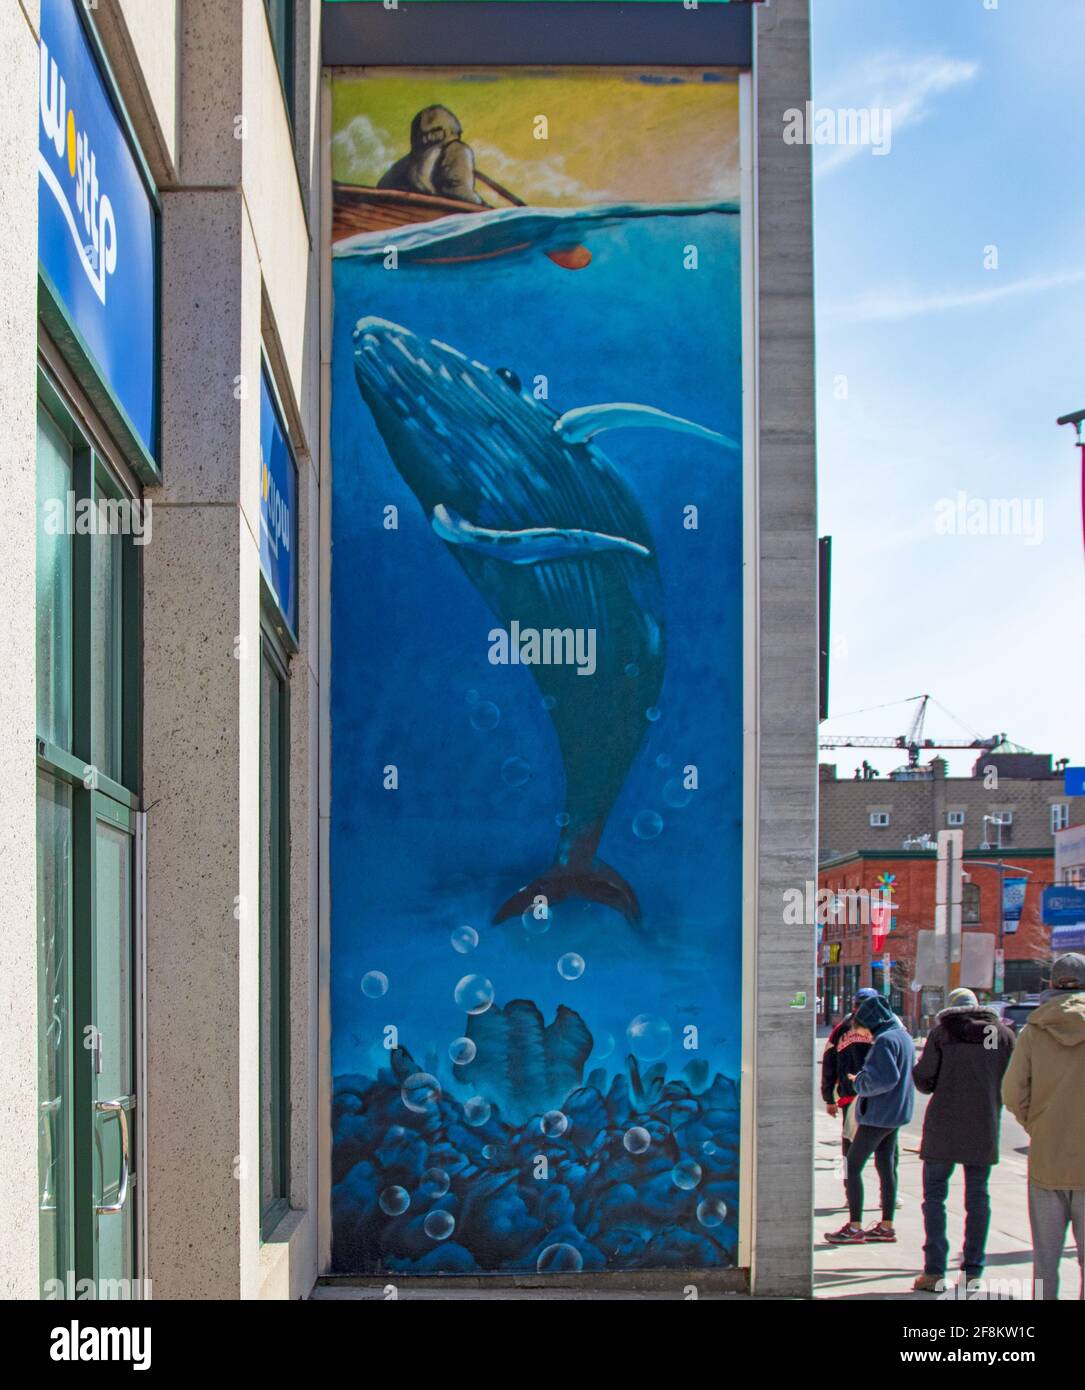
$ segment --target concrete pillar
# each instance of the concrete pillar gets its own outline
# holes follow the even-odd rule
[[[259,318],[259,268],[238,189],[168,192],[163,198],[163,488],[154,505],[154,544],[146,549],[144,612],[144,790],[148,816],[148,1044],[149,1272],[157,1297],[238,1297],[253,1292],[259,1217],[258,1150],[259,502]]]
[[[0,69],[3,73],[3,111],[0,128],[0,317],[7,358],[0,376],[0,418],[4,423],[2,482],[5,524],[0,530],[0,572],[4,577],[4,603],[0,607],[0,708],[7,749],[4,778],[0,782],[0,893],[4,924],[0,937],[0,1126],[0,1171],[3,1175],[4,1197],[0,1298],[38,1298],[38,1182],[37,973],[35,699],[36,391],[35,387],[38,97],[37,0],[17,0],[0,11]]]
[[[783,918],[783,892],[816,880],[818,643],[811,176],[809,147],[783,143],[784,111],[803,107],[810,95],[809,0],[777,0],[755,11],[755,113],[758,196],[758,576],[759,631],[756,1012],[756,1039],[753,1072],[755,1145],[752,1286],[757,1295],[808,1296],[812,1282],[813,1141],[813,1080],[815,1005],[815,932],[812,924],[788,925]],[[804,1008],[789,1006],[798,991],[807,995]]]

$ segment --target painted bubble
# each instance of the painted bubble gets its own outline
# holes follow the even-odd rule
[[[410,1204],[410,1196],[403,1187],[393,1185],[382,1190],[378,1200],[380,1208],[385,1214],[393,1216],[399,1215],[406,1211]]]
[[[520,756],[511,756],[504,761],[501,768],[501,776],[506,785],[515,788],[525,785],[531,778],[531,766]]]
[[[432,1112],[441,1096],[441,1087],[439,1081],[431,1073],[419,1072],[407,1077],[401,1088],[401,1098],[408,1109],[415,1113],[424,1114]]]
[[[726,1220],[728,1213],[726,1204],[721,1198],[706,1198],[697,1205],[696,1213],[698,1221],[704,1226],[710,1228],[718,1226]]]
[[[471,708],[470,721],[475,729],[483,732],[493,730],[497,725],[500,718],[500,711],[496,705],[488,701],[480,701]]]
[[[557,971],[562,978],[571,981],[578,979],[583,975],[586,967],[584,959],[578,954],[574,952],[568,952],[561,956],[557,963]]]
[[[605,1033],[596,1037],[593,1052],[594,1059],[604,1060],[613,1054],[616,1044],[616,1040],[613,1034]]]
[[[676,1186],[683,1190],[693,1190],[699,1183],[702,1176],[702,1171],[699,1165],[690,1159],[679,1161],[672,1169],[671,1174],[672,1180]]]
[[[526,933],[531,936],[541,936],[547,932],[551,924],[550,908],[541,906],[536,909],[534,906],[525,910],[521,916],[521,922]]]
[[[702,1152],[707,1156],[714,1155],[717,1151],[717,1145],[711,1140],[706,1140],[702,1145]]]
[[[425,1171],[422,1176],[422,1184],[430,1190],[430,1195],[436,1199],[444,1196],[450,1188],[450,1178],[447,1172],[440,1168],[432,1168]]]
[[[545,1247],[537,1259],[537,1273],[580,1272],[583,1268],[583,1257],[575,1247],[566,1243],[556,1243]]]
[[[556,705],[556,698],[550,695],[545,695],[541,701],[542,708],[548,711],[553,710]]]
[[[640,1061],[655,1061],[661,1059],[669,1050],[672,1040],[671,1028],[665,1020],[655,1015],[644,1013],[636,1016],[627,1027],[626,1034],[631,1051]]]
[[[681,778],[672,778],[665,783],[663,791],[663,798],[666,804],[675,808],[682,808],[689,804],[692,797],[692,791],[686,788]]]
[[[660,815],[652,810],[641,810],[634,819],[632,827],[635,835],[642,840],[648,840],[656,838],[661,832],[663,828],[663,821]]]
[[[559,827],[563,828],[569,825],[571,817],[568,812],[560,812],[555,815],[555,822]]]
[[[464,1103],[463,1109],[465,1118],[468,1124],[474,1127],[484,1125],[490,1119],[492,1107],[482,1096],[474,1096]]]
[[[632,678],[639,676],[639,666],[634,662],[630,662],[625,665],[624,670],[626,676]]]
[[[649,722],[657,722],[661,716],[661,710],[657,707],[654,706],[646,708],[645,715]]]
[[[465,954],[477,947],[479,940],[479,935],[476,929],[468,925],[463,925],[454,929],[451,934],[451,944],[454,950],[461,954]]]
[[[454,999],[458,1006],[471,1015],[482,1014],[492,1006],[494,999],[494,988],[489,979],[477,974],[472,974],[463,977],[454,988]]]
[[[479,695],[478,691],[474,689],[471,689],[466,692],[466,701],[468,705],[476,705],[479,701]]]
[[[656,766],[663,770],[669,767],[672,761],[670,755],[662,753],[655,758]]]
[[[633,1154],[640,1154],[646,1152],[651,1144],[651,1135],[647,1129],[641,1126],[634,1126],[625,1132],[623,1139],[623,1144],[627,1151]]]
[[[555,1138],[565,1133],[569,1126],[569,1118],[559,1110],[552,1110],[543,1115],[540,1121],[540,1127],[543,1134],[548,1137]]]
[[[384,973],[377,971],[370,971],[363,976],[361,982],[361,992],[370,998],[380,998],[388,991],[388,978]]]
[[[492,1144],[485,1144],[481,1151],[484,1158],[490,1161],[496,1156],[497,1150],[496,1146]]]
[[[477,1047],[474,1041],[468,1037],[464,1036],[454,1040],[450,1045],[448,1051],[451,1061],[456,1065],[465,1066],[474,1060],[477,1054]]]
[[[451,1213],[441,1210],[436,1210],[428,1213],[423,1223],[423,1228],[427,1236],[436,1241],[443,1241],[451,1235],[455,1228],[455,1219]]]

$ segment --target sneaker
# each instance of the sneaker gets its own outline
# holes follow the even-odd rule
[[[839,1230],[827,1234],[825,1238],[828,1243],[837,1245],[866,1243],[867,1236],[860,1224],[848,1222]]]
[[[867,1242],[895,1243],[897,1238],[894,1229],[883,1220],[869,1227],[864,1233],[864,1237]]]
[[[913,1286],[914,1291],[934,1293],[941,1293],[945,1291],[946,1287],[945,1275],[938,1275],[922,1273],[915,1278]]]

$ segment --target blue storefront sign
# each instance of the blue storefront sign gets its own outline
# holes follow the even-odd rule
[[[291,635],[296,637],[297,577],[297,516],[298,472],[266,368],[261,373],[260,445],[261,451],[260,501],[260,551],[262,572]]]
[[[1085,766],[1066,766],[1064,776],[1064,793],[1069,796],[1085,796]]]
[[[1073,926],[1085,923],[1085,889],[1067,886],[1053,886],[1044,889],[1042,896],[1042,920],[1045,924],[1053,926]]]
[[[40,29],[38,249],[46,322],[79,376],[97,378],[88,388],[119,442],[153,470],[157,444],[157,260],[157,199],[128,133],[127,125],[102,65],[82,6],[75,0],[42,0]]]
[[[1085,922],[1080,922],[1076,924],[1056,926],[1052,928],[1052,955],[1057,956],[1065,952],[1085,949]]]

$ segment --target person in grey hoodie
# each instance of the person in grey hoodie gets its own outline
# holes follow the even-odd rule
[[[1029,1133],[1029,1211],[1033,1242],[1034,1299],[1058,1299],[1058,1269],[1068,1225],[1072,1225],[1078,1256],[1081,1298],[1085,1299],[1085,956],[1073,952],[1054,960],[1050,987],[1023,1027],[1002,1083],[1002,1101]]]
[[[864,998],[854,1014],[857,1022],[872,1033],[874,1042],[860,1071],[851,1077],[858,1099],[858,1127],[847,1156],[847,1178],[849,1221],[839,1230],[826,1235],[828,1243],[836,1245],[895,1241],[894,1221],[897,1189],[897,1132],[911,1120],[914,1106],[914,1090],[912,1080],[915,1052],[912,1038],[883,997]],[[862,1171],[872,1154],[880,1181],[882,1219],[866,1230],[861,1227],[864,1197]]]

